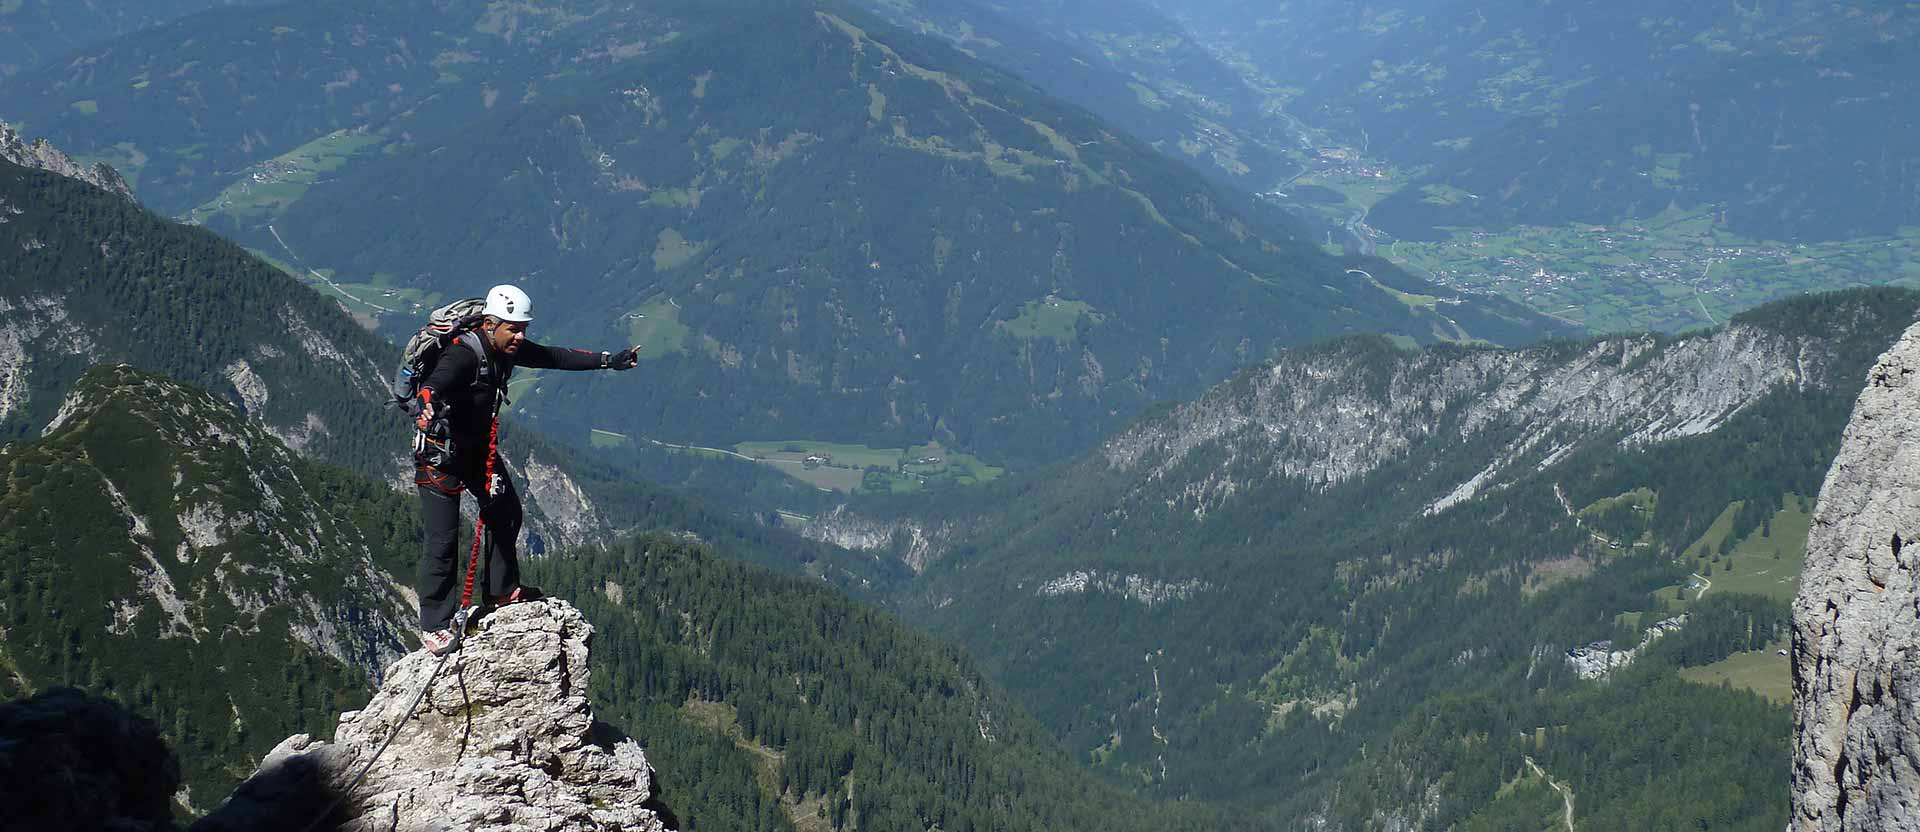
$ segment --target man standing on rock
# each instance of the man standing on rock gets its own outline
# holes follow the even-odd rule
[[[490,289],[484,299],[481,323],[448,344],[418,389],[420,439],[416,444],[416,484],[422,508],[423,544],[417,575],[423,645],[438,656],[454,648],[460,637],[451,624],[457,606],[470,594],[482,540],[475,537],[464,590],[456,594],[456,549],[461,491],[472,493],[478,504],[480,520],[475,533],[486,538],[485,597],[490,606],[499,606],[539,598],[538,589],[521,584],[516,548],[523,508],[497,449],[498,413],[506,398],[507,383],[515,366],[557,370],[629,369],[637,365],[637,346],[615,353],[553,348],[530,342],[525,335],[532,318],[529,295],[513,285],[501,284]]]

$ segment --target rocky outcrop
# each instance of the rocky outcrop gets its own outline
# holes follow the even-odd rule
[[[364,710],[342,714],[333,743],[298,734],[281,743],[226,803],[193,828],[193,832],[299,828],[334,809],[322,828],[361,831],[492,830],[522,832],[576,830],[644,832],[667,828],[650,806],[652,772],[638,744],[595,720],[588,699],[590,626],[576,609],[562,600],[506,606],[483,619],[461,649],[442,660],[420,650],[389,667],[384,685]]]
[[[948,550],[955,535],[956,527],[952,521],[937,524],[902,518],[880,519],[860,515],[843,504],[805,524],[798,532],[806,538],[858,551],[877,551],[889,553],[917,574],[922,572]]]
[[[118,172],[104,163],[97,163],[89,169],[43,139],[27,142],[7,124],[0,122],[0,158],[21,166],[43,170],[87,183],[130,200],[135,200],[131,189]]]
[[[1911,544],[1920,534],[1920,326],[1913,327],[1879,359],[1858,399],[1840,450],[1822,488],[1808,545],[1801,591],[1794,604],[1793,672],[1795,721],[1791,829],[1809,831],[1920,829],[1920,602],[1920,549]]]
[[[518,467],[523,490],[534,516],[528,518],[527,534],[542,534],[564,549],[603,539],[609,526],[590,497],[563,467],[539,459],[534,453],[527,453]]]
[[[1611,641],[1594,642],[1585,646],[1569,649],[1566,654],[1566,660],[1577,676],[1583,679],[1598,679],[1607,677],[1613,671],[1626,667],[1651,643],[1667,634],[1678,631],[1685,626],[1688,617],[1684,614],[1657,622],[1646,631],[1636,647],[1622,650],[1615,650]]]

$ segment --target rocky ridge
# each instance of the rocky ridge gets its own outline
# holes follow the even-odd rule
[[[590,626],[580,612],[562,600],[549,600],[505,607],[482,619],[460,650],[442,659],[418,650],[388,668],[385,684],[364,709],[342,714],[332,743],[301,734],[289,737],[266,756],[260,769],[218,809],[193,828],[193,832],[224,832],[265,828],[296,828],[324,815],[329,829],[408,832],[445,829],[558,832],[565,830],[653,832],[667,828],[649,802],[653,772],[638,744],[595,720],[588,699]]]
[[[1920,828],[1920,650],[1920,553],[1909,544],[1920,535],[1920,407],[1920,326],[1913,327],[1878,360],[1858,398],[1840,450],[1822,488],[1807,551],[1800,593],[1795,601],[1793,646],[1794,714],[1791,829],[1803,832],[1831,832]]]
[[[1776,390],[1834,390],[1834,367],[1849,348],[1845,321],[1799,333],[1772,321],[1749,320],[1690,337],[1631,335],[1513,349],[1443,345],[1410,352],[1368,335],[1287,351],[1215,387],[1202,396],[1115,434],[1075,467],[1076,482],[1106,481],[1112,523],[1162,511],[1196,525],[1272,481],[1298,483],[1320,495],[1398,465],[1415,509],[1434,515],[1547,468],[1579,450],[1604,446],[1627,449],[1709,433]],[[872,517],[856,506],[824,513],[801,530],[809,537],[857,550],[889,552],[920,571],[964,544],[966,529],[978,527],[977,518]]]
[[[1505,476],[1547,466],[1576,445],[1613,433],[1623,448],[1709,432],[1777,386],[1825,387],[1832,349],[1820,339],[1791,337],[1757,326],[1732,325],[1709,335],[1670,341],[1647,335],[1601,339],[1576,347],[1554,344],[1520,350],[1440,349],[1388,354],[1374,341],[1353,341],[1294,353],[1213,391],[1170,415],[1119,434],[1101,448],[1107,463],[1145,485],[1166,477],[1197,449],[1216,448],[1226,455],[1225,469],[1239,460],[1258,460],[1267,473],[1324,488],[1354,480],[1429,446],[1491,444],[1484,469],[1462,482],[1435,483],[1428,512],[1438,512],[1496,486]],[[1225,477],[1193,483],[1184,496],[1189,508],[1201,512],[1233,495],[1244,483]]]
[[[28,142],[6,123],[0,120],[0,158],[21,166],[44,170],[86,183],[131,201],[135,200],[131,188],[115,169],[104,163],[97,163],[91,167],[84,166],[44,139]]]

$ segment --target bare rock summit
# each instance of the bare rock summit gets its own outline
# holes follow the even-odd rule
[[[1823,485],[1808,545],[1801,590],[1795,601],[1793,649],[1794,721],[1790,831],[1813,832],[1920,829],[1920,600],[1920,547],[1914,544],[1920,536],[1920,325],[1915,325],[1879,359],[1858,399],[1840,449]]]
[[[638,744],[595,720],[587,698],[590,626],[576,608],[558,599],[505,606],[482,619],[460,650],[442,659],[417,650],[390,666],[381,689],[363,710],[342,714],[332,743],[297,734],[282,742],[220,808],[192,828],[194,832],[229,832],[246,829],[316,829],[394,832],[489,830],[496,832],[646,831],[667,829],[650,804],[653,774]]]

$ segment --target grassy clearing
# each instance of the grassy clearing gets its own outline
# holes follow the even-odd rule
[[[1680,676],[1690,681],[1711,685],[1728,684],[1734,687],[1753,691],[1775,702],[1786,704],[1791,702],[1792,692],[1790,657],[1779,655],[1777,651],[1787,649],[1788,643],[1782,640],[1762,650],[1736,654],[1713,664],[1680,670]]]
[[[862,445],[805,440],[779,440],[773,441],[741,442],[734,449],[744,455],[765,460],[800,462],[814,456],[831,458],[827,464],[842,467],[864,468],[869,466],[894,467],[900,459],[903,450],[896,448],[877,449]]]
[[[1719,563],[1713,566],[1713,591],[1748,593],[1789,601],[1797,594],[1812,517],[1800,507],[1798,498],[1789,498],[1783,508],[1762,528],[1737,543],[1730,554],[1720,557]]]
[[[590,432],[589,437],[590,447],[597,449],[607,449],[631,446],[632,442],[631,438],[625,434],[594,428]]]
[[[1377,177],[1354,173],[1320,172],[1299,177],[1292,182],[1291,186],[1313,185],[1339,192],[1347,202],[1336,206],[1313,206],[1323,210],[1330,218],[1343,221],[1350,215],[1355,207],[1369,209],[1383,199],[1399,190],[1406,182],[1398,176]]]
[[[517,368],[508,382],[508,397],[511,402],[505,409],[510,411],[514,405],[521,403],[529,397],[538,393],[538,385],[542,370],[528,368]]]
[[[1601,514],[1623,505],[1634,507],[1638,510],[1653,511],[1657,505],[1657,495],[1652,489],[1641,487],[1615,497],[1601,499],[1580,510],[1579,517],[1586,518]],[[1730,514],[1726,519],[1731,522]]]
[[[1064,343],[1075,338],[1077,322],[1086,315],[1092,323],[1099,324],[1104,318],[1085,302],[1060,299],[1051,295],[1043,299],[1027,302],[1018,316],[999,325],[1003,330],[1016,337],[1026,339],[1051,338]]]
[[[190,212],[186,219],[202,223],[219,214],[225,214],[240,222],[270,219],[303,196],[310,187],[346,165],[353,156],[380,145],[384,140],[378,136],[350,130],[340,130],[255,166],[245,176]]]
[[[344,295],[374,313],[385,314],[416,315],[423,318],[433,308],[443,302],[443,295],[411,287],[399,287],[391,285],[389,280],[370,283],[333,283],[331,295]]]
[[[668,228],[658,234],[656,247],[652,254],[652,261],[656,272],[671,270],[687,263],[700,253],[705,247],[703,243],[687,241],[676,229]]]
[[[1766,525],[1736,542],[1728,554],[1716,555],[1730,532],[1732,516],[1739,504],[1730,505],[1702,537],[1684,551],[1709,584],[1694,582],[1690,591],[1676,592],[1680,587],[1663,587],[1653,594],[1664,603],[1663,616],[1683,611],[1705,593],[1738,593],[1759,595],[1790,602],[1797,592],[1803,564],[1806,539],[1811,527],[1811,500],[1803,506],[1803,498],[1790,494]],[[1788,660],[1775,652],[1786,647],[1785,641],[1758,651],[1739,653],[1710,665],[1680,670],[1682,678],[1705,684],[1727,684],[1758,693],[1776,702],[1791,701],[1791,671]]]
[[[627,313],[629,335],[633,342],[643,346],[638,356],[643,360],[657,359],[666,355],[683,351],[685,341],[690,331],[679,319],[680,307],[670,298],[660,298],[649,302]]]
[[[1005,473],[1003,468],[988,465],[969,454],[953,452],[934,442],[903,449],[806,440],[779,440],[737,443],[735,451],[816,487],[846,493],[904,493],[939,484],[970,485],[991,480]]]

